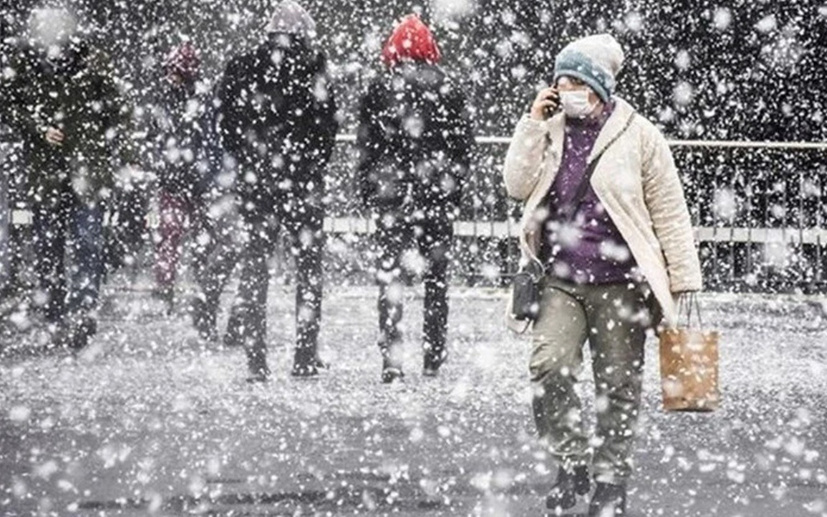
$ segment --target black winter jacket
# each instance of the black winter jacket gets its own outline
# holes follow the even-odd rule
[[[452,210],[458,206],[464,181],[467,177],[473,144],[472,126],[464,93],[457,88],[439,67],[423,63],[402,65],[393,69],[374,80],[361,102],[357,146],[359,151],[358,180],[364,202],[373,207],[392,208],[404,205],[428,211],[436,208]]]
[[[48,59],[45,51],[23,44],[9,56],[8,70],[0,76],[0,115],[22,141],[27,171],[28,191],[35,200],[70,187],[85,201],[106,199],[111,191],[115,171],[119,166],[131,162],[131,144],[128,138],[130,113],[118,90],[108,55],[84,41],[78,40],[64,48],[59,59]],[[65,133],[65,139],[61,147],[47,144],[44,133],[47,127],[59,128]]]
[[[282,35],[273,36],[253,52],[236,57],[229,62],[218,92],[220,111],[218,125],[224,147],[240,164],[235,189],[243,199],[267,210],[269,205],[280,204],[290,195],[305,197],[322,189],[322,171],[332,152],[338,127],[334,94],[329,81],[324,56],[309,46],[302,37]]]

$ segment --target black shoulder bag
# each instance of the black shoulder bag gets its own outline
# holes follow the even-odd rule
[[[533,259],[523,265],[513,278],[512,283],[512,316],[515,320],[525,322],[527,331],[529,324],[536,320],[540,307],[540,284],[546,273],[545,267],[539,260]],[[591,178],[600,160],[608,148],[612,146],[629,127],[635,115],[634,112],[626,122],[623,128],[603,149],[589,164],[577,189],[571,201],[560,208],[558,212],[560,220],[570,222],[574,219],[590,185]]]

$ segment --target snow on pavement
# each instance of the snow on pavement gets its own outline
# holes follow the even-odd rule
[[[317,380],[303,381],[289,377],[293,298],[291,288],[278,285],[272,289],[269,332],[272,380],[263,386],[246,385],[243,352],[200,342],[179,314],[168,318],[145,291],[109,291],[100,332],[91,348],[78,356],[22,353],[36,347],[34,332],[7,339],[0,365],[0,514],[25,515],[38,510],[47,514],[182,514],[197,510],[221,514],[291,514],[300,510],[318,514],[537,515],[551,480],[552,465],[534,438],[527,373],[528,341],[509,334],[502,325],[503,292],[470,288],[452,293],[449,361],[436,379],[422,377],[417,335],[421,320],[421,298],[411,291],[406,316],[405,383],[391,386],[380,385],[374,292],[371,288],[331,288],[325,301],[322,356],[334,366]],[[665,414],[660,410],[656,343],[648,342],[643,428],[636,452],[639,468],[631,487],[631,515],[827,516],[827,335],[813,306],[795,298],[708,294],[703,298],[708,325],[722,331],[721,370],[723,409],[711,415]]]

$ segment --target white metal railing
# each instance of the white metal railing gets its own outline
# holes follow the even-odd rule
[[[787,228],[698,226],[694,228],[696,239],[700,242],[774,244],[806,244],[827,245],[827,228]],[[454,235],[465,237],[503,238],[519,236],[519,222],[515,220],[475,221],[469,219],[454,222]],[[372,234],[377,229],[374,220],[368,218],[348,217],[326,217],[323,224],[324,232],[334,234]],[[13,210],[11,224],[26,226],[32,224],[32,213],[27,210]],[[157,217],[148,216],[149,227],[153,228],[157,226]]]
[[[696,239],[701,242],[757,243],[764,244],[827,244],[827,229],[818,228],[798,229],[791,228],[737,227],[720,227],[700,226],[694,228]],[[494,238],[519,237],[519,221],[507,220],[505,221],[455,221],[454,230],[456,236]],[[376,226],[373,220],[365,218],[325,218],[324,227],[325,232],[337,234],[368,234],[375,232]]]
[[[827,150],[827,142],[803,142],[749,141],[705,140],[668,140],[669,145],[675,147],[727,148],[779,149],[812,150]],[[476,136],[475,140],[477,144],[500,145],[506,145],[510,143],[512,137],[500,136]],[[356,141],[356,135],[350,134],[341,134],[336,137],[336,141],[352,143]]]

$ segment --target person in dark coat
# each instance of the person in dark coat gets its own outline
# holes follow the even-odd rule
[[[7,117],[6,113],[9,107],[5,102],[0,107],[0,162],[6,164],[0,176],[0,303],[4,300],[11,289],[12,282],[11,273],[11,263],[10,228],[11,216],[9,198],[9,177],[11,173],[7,159],[11,151],[11,146],[14,136],[5,123]],[[6,36],[7,29],[4,21],[0,21],[0,68],[6,69],[10,63],[11,57],[15,51],[15,42]]]
[[[400,294],[404,279],[417,269],[416,262],[403,261],[403,256],[412,246],[424,258],[425,310],[423,331],[424,375],[434,376],[447,357],[446,341],[448,312],[447,295],[447,275],[453,231],[453,222],[457,216],[463,182],[467,174],[473,141],[472,129],[464,94],[438,65],[441,55],[431,31],[416,15],[409,15],[399,23],[385,45],[382,55],[386,70],[371,83],[361,103],[357,144],[359,150],[358,179],[364,203],[376,214],[376,239],[379,249],[377,279],[380,289],[378,304],[380,336],[379,343],[383,359],[382,380],[387,383],[404,376],[398,350],[403,337],[398,326],[402,318],[403,306]]]
[[[205,203],[205,188],[210,172],[210,165],[205,146],[206,140],[207,96],[197,93],[196,88],[199,77],[200,59],[196,50],[188,41],[172,49],[164,61],[164,81],[158,100],[150,109],[149,133],[152,161],[150,167],[156,177],[160,220],[156,242],[156,296],[164,300],[170,310],[173,304],[174,288],[184,235],[191,229],[196,235],[202,226]],[[196,244],[193,248],[196,267],[200,266],[198,250],[204,247]]]
[[[41,306],[55,345],[82,348],[97,329],[95,313],[102,273],[102,224],[104,207],[112,192],[113,176],[120,164],[128,160],[126,130],[129,114],[121,98],[106,54],[91,44],[90,37],[80,28],[71,13],[61,9],[41,9],[33,11],[30,21],[30,39],[13,58],[9,73],[4,73],[0,81],[0,97],[8,104],[5,114],[9,124],[23,141],[29,201],[33,214],[34,243],[37,260],[36,265],[41,293],[32,299]],[[67,247],[74,261],[70,268],[65,262]]]
[[[285,1],[278,6],[267,29],[267,38],[254,51],[233,58],[227,65],[218,96],[220,104],[219,127],[224,148],[237,162],[235,189],[240,205],[240,216],[244,224],[244,249],[241,255],[242,271],[237,299],[232,310],[225,343],[243,345],[247,354],[251,381],[265,381],[269,373],[266,358],[266,303],[269,278],[267,262],[274,250],[277,235],[284,234],[297,264],[296,310],[297,338],[292,373],[298,377],[318,374],[317,344],[322,304],[322,277],[324,168],[333,150],[337,128],[336,107],[324,55],[314,47],[315,23],[308,13],[295,1]],[[214,324],[219,295],[228,275],[220,273],[205,289],[194,319],[198,327]]]

